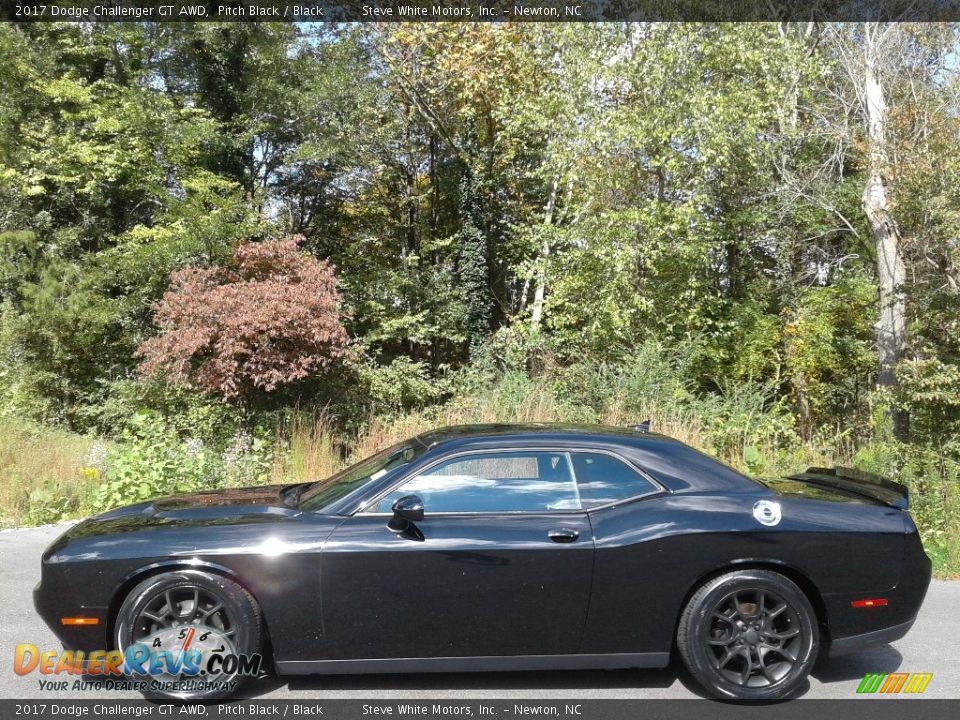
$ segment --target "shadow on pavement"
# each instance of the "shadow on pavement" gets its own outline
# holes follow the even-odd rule
[[[285,686],[292,692],[315,690],[322,691],[445,690],[545,690],[608,689],[645,687],[662,689],[672,686],[678,678],[677,668],[673,666],[665,669],[649,670],[567,671],[467,673],[378,674],[348,675],[264,676],[246,684],[240,692],[245,698],[253,699],[274,691]]]
[[[247,683],[241,691],[243,698],[254,699],[285,687],[292,692],[316,691],[337,692],[460,690],[466,693],[472,690],[499,690],[510,691],[587,689],[592,690],[645,688],[666,689],[678,682],[691,695],[701,698],[709,697],[689,674],[681,662],[676,658],[668,668],[662,669],[467,673],[379,674],[284,676],[267,675]],[[902,656],[894,647],[884,646],[847,656],[819,659],[810,676],[822,683],[847,682],[860,679],[868,672],[890,673],[897,670],[902,662]],[[792,697],[799,698],[807,694],[811,688],[808,680]]]
[[[888,673],[896,671],[902,663],[903,659],[899,651],[889,645],[885,645],[853,654],[819,660],[811,675],[821,682],[826,683],[857,680],[862,679],[866,673]]]

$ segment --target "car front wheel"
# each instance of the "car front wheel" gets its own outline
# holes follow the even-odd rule
[[[797,585],[779,573],[763,570],[744,570],[725,574],[708,581],[694,593],[682,614],[678,629],[677,644],[686,666],[695,679],[713,696],[726,699],[757,700],[775,700],[790,697],[803,683],[815,662],[819,644],[818,628],[815,614],[807,597]]]
[[[259,607],[254,599],[243,587],[223,576],[196,570],[183,570],[152,576],[135,587],[125,599],[118,612],[115,629],[116,646],[135,667],[127,674],[145,684],[144,695],[149,698],[208,701],[232,695],[251,674],[258,671],[252,664],[242,667],[239,661],[261,663],[262,623]]]

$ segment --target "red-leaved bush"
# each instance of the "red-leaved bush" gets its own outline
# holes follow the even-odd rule
[[[172,273],[169,289],[154,307],[155,321],[162,332],[140,345],[135,354],[142,359],[137,371],[146,376],[163,376],[175,382],[192,384],[230,398],[247,394],[255,388],[267,391],[304,378],[347,354],[348,336],[340,321],[335,275],[332,266],[299,249],[300,235],[289,239],[243,244],[236,249],[231,268],[188,268]]]

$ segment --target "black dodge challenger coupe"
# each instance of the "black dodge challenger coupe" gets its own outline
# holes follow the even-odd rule
[[[227,639],[238,655],[264,655],[279,674],[664,667],[675,648],[696,680],[715,697],[766,700],[788,697],[801,686],[818,655],[843,653],[897,640],[911,628],[929,584],[931,567],[907,508],[907,490],[896,483],[850,471],[819,469],[761,484],[673,439],[637,429],[557,425],[489,425],[446,428],[412,438],[317,483],[211,491],[165,498],[114,510],[77,524],[46,549],[34,600],[38,611],[68,649],[120,649],[198,626]],[[218,690],[159,694],[187,698],[211,698]]]

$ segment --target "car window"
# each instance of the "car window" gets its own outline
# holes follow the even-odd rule
[[[505,452],[463,455],[441,463],[410,479],[381,499],[376,506],[376,512],[390,512],[394,501],[406,495],[417,495],[423,501],[425,513],[438,512],[537,512],[578,509],[580,505],[568,455],[562,452]]]
[[[655,491],[659,489],[636,470],[623,461],[610,455],[602,453],[574,452],[571,457],[582,506],[586,509],[603,505]]]
[[[321,510],[368,483],[378,480],[393,471],[408,464],[425,451],[425,447],[407,443],[400,443],[345,469],[329,478],[314,483],[301,495],[300,509],[308,511]]]

